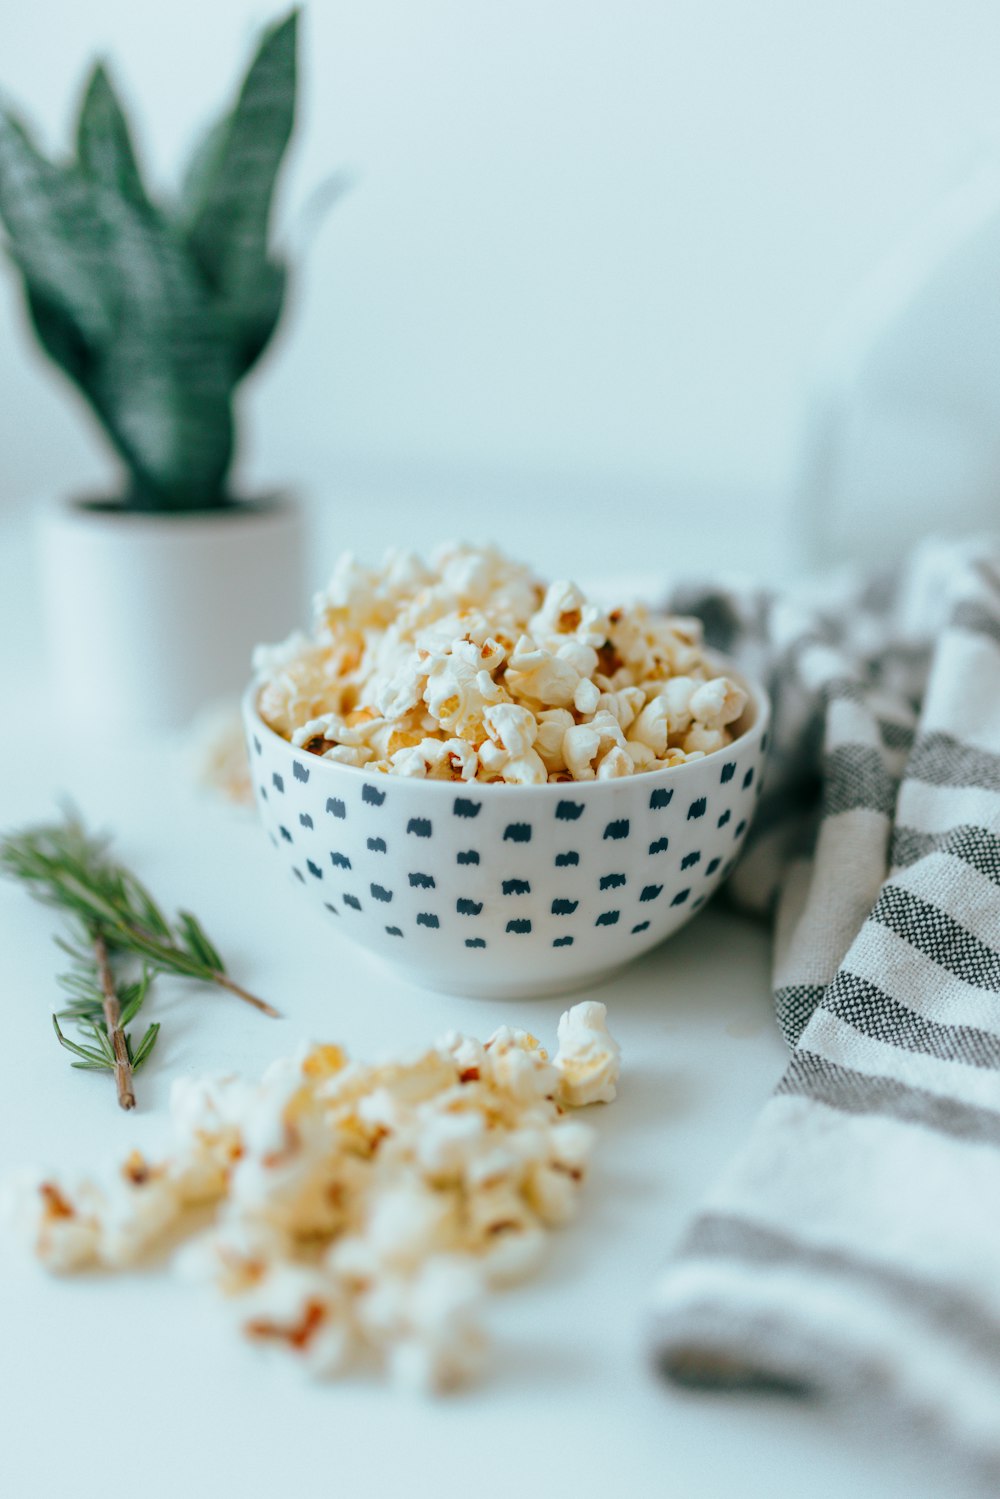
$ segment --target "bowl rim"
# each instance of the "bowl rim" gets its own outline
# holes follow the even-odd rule
[[[601,795],[615,788],[659,785],[720,757],[731,756],[764,737],[771,720],[771,700],[767,689],[756,679],[749,676],[732,660],[718,651],[705,652],[714,663],[719,662],[747,693],[754,711],[752,724],[729,744],[697,760],[611,779],[515,785],[502,782],[458,781],[398,776],[328,760],[303,750],[268,725],[258,711],[257,702],[263,683],[261,676],[253,677],[243,692],[241,706],[244,721],[255,734],[274,741],[292,756],[299,755],[311,771],[317,766],[323,768],[320,773],[404,786],[429,794],[452,797],[466,793],[490,798],[526,794],[561,797]]]

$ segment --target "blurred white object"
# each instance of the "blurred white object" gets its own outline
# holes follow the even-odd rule
[[[184,748],[190,773],[195,782],[205,790],[237,806],[254,807],[254,796],[239,697],[228,697],[208,704],[198,712],[185,736]]]
[[[1000,163],[995,158],[941,201],[930,218],[886,260],[843,315],[824,349],[815,374],[806,425],[798,501],[808,562],[887,558],[932,531],[953,534],[990,530],[1000,525]]]
[[[114,734],[129,730],[179,728],[208,702],[238,691],[250,672],[250,655],[255,642],[280,636],[302,612],[303,522],[298,505],[282,501],[216,512],[158,515],[62,504],[45,513],[40,534],[44,614],[52,679],[50,705],[77,727]]]

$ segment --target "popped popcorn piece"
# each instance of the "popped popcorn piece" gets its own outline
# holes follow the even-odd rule
[[[201,1230],[187,1209],[215,1204],[215,1224],[176,1257],[182,1272],[213,1284],[234,1310],[237,1325],[256,1344],[289,1352],[314,1376],[340,1376],[375,1363],[405,1387],[446,1390],[476,1374],[487,1350],[477,1312],[486,1290],[521,1279],[535,1269],[546,1250],[548,1231],[573,1217],[593,1144],[593,1130],[564,1114],[566,1106],[613,1098],[619,1051],[606,1029],[604,1005],[588,1003],[567,1012],[559,1022],[559,1051],[554,1061],[530,1032],[502,1026],[484,1043],[453,1032],[419,1055],[369,1065],[350,1062],[338,1045],[313,1045],[271,1065],[257,1084],[235,1077],[177,1080],[171,1094],[173,1152],[156,1164],[134,1151],[109,1177],[70,1185],[51,1176],[22,1181],[13,1195],[15,1224],[50,1271],[69,1272],[97,1266],[118,1270],[138,1263],[172,1235]],[[341,574],[338,589],[381,607],[364,576],[352,567]]]
[[[323,751],[323,757],[333,761],[358,768],[365,766],[374,758],[374,752],[371,748],[361,745],[356,746],[337,744]]]
[[[696,721],[683,738],[682,749],[689,758],[695,751],[704,754],[711,753],[723,747],[728,742],[722,729],[707,727],[701,723]]]
[[[654,768],[662,763],[651,749],[645,743],[630,739],[626,743],[625,750],[631,760],[635,771],[639,771]]]
[[[475,749],[464,740],[457,738],[442,740],[425,737],[416,745],[397,750],[391,757],[393,768],[398,774],[421,778],[460,780],[474,780],[479,767],[479,758]]]
[[[253,807],[254,791],[241,715],[238,702],[224,700],[207,707],[197,715],[186,736],[185,756],[195,782],[236,806]]]
[[[542,606],[529,622],[529,631],[533,638],[546,641],[556,636],[571,635],[585,644],[600,645],[603,639],[600,611],[588,601],[575,584],[567,580],[556,580],[549,585]]]
[[[490,704],[499,700],[500,692],[489,672],[480,667],[475,643],[460,640],[453,643],[452,648],[434,659],[429,672],[423,696],[432,717],[449,734],[472,735],[481,739],[485,713]],[[472,648],[467,651],[462,648],[467,645]]]
[[[527,1223],[515,1232],[511,1225],[495,1234],[483,1254],[484,1273],[489,1285],[499,1287],[510,1286],[527,1278],[538,1269],[544,1258],[546,1246],[546,1233],[541,1225]]]
[[[597,652],[591,645],[579,640],[563,640],[557,647],[555,653],[558,658],[574,668],[581,678],[591,678],[597,671],[601,662]],[[574,700],[581,689],[578,685],[577,691],[574,695]]]
[[[338,558],[325,594],[324,602],[328,616],[339,614],[346,618],[356,617],[365,622],[373,615],[377,581],[375,572],[359,563],[355,555],[348,550]]]
[[[553,1097],[559,1078],[536,1038],[529,1033],[502,1027],[486,1043],[482,1073],[497,1088],[507,1093],[518,1102],[528,1104],[540,1099]]]
[[[296,727],[333,709],[339,709],[351,691],[350,682],[361,661],[361,642],[345,632],[339,640],[309,641],[293,656],[287,654],[289,641],[281,649],[277,665],[273,664],[267,648],[258,647],[254,654],[254,669],[262,678],[263,683],[258,703],[261,714],[275,731],[290,737]]]
[[[428,1179],[437,1184],[462,1180],[467,1166],[481,1155],[486,1135],[486,1125],[482,1115],[475,1111],[463,1111],[443,1115],[428,1121],[415,1147],[417,1162]]]
[[[485,1357],[486,1339],[475,1318],[484,1288],[482,1273],[457,1256],[439,1255],[428,1260],[413,1279],[401,1282],[385,1281],[361,1299],[361,1322],[369,1336],[374,1332],[388,1349],[388,1370],[395,1384],[421,1394],[455,1388],[478,1374]]]
[[[403,659],[388,678],[377,683],[372,692],[372,702],[380,716],[390,720],[399,720],[412,713],[423,700],[428,674],[426,660],[419,658]]]
[[[489,741],[485,741],[480,747],[478,752],[480,765],[488,778],[501,777],[510,759],[510,753]]]
[[[310,720],[292,733],[291,742],[297,747],[308,745],[311,740],[322,740],[325,744],[345,746],[353,748],[364,746],[366,742],[366,735],[370,730],[370,724],[353,724],[337,712],[329,712]],[[314,746],[314,752],[325,753],[324,746]]]
[[[562,1225],[571,1219],[575,1210],[577,1185],[571,1175],[555,1166],[544,1165],[535,1168],[529,1176],[526,1187],[527,1200],[541,1222],[547,1226]]]
[[[576,726],[573,714],[564,709],[550,709],[542,712],[538,718],[538,730],[534,748],[550,773],[560,772],[566,769],[564,754],[564,742],[567,731]]]
[[[15,1222],[23,1236],[33,1239],[37,1256],[54,1272],[66,1273],[99,1266],[117,1270],[135,1264],[181,1213],[183,1200],[165,1166],[150,1168],[138,1152],[133,1152],[118,1171],[99,1182],[83,1182],[76,1189],[49,1178],[22,1184],[12,1205]]]
[[[147,1251],[180,1216],[183,1205],[177,1182],[172,1180],[166,1166],[149,1164],[138,1150],[133,1150],[107,1185],[99,1211],[102,1227],[99,1249],[99,1263],[111,1269],[136,1264]]]
[[[708,729],[720,729],[739,718],[746,704],[747,693],[724,675],[701,684],[690,697],[690,708],[693,718]]]
[[[437,1051],[451,1056],[459,1069],[461,1083],[478,1079],[486,1054],[486,1047],[476,1039],[467,1037],[457,1032],[448,1032],[437,1044]]]
[[[567,707],[572,704],[581,678],[573,665],[562,658],[536,646],[528,636],[524,634],[519,640],[508,661],[506,685],[512,693],[540,704],[544,707]]]
[[[655,758],[662,756],[666,751],[669,732],[671,708],[667,693],[659,693],[648,701],[636,717],[629,730],[628,739],[631,745],[644,745]]]
[[[259,644],[255,647],[252,656],[252,666],[254,673],[272,678],[285,668],[291,665],[312,648],[313,644],[305,633],[300,630],[295,630],[285,640],[271,645]]]
[[[510,784],[545,784],[548,780],[548,770],[540,756],[532,749],[519,756],[508,758],[503,767],[503,780]]]
[[[620,746],[614,746],[600,761],[597,768],[597,779],[611,779],[634,774],[634,763],[626,749]]]
[[[691,700],[698,686],[691,676],[677,676],[664,684],[661,695],[664,701],[669,732],[672,737],[684,733],[692,722]]]
[[[597,1102],[612,1102],[616,1095],[616,1085],[620,1072],[620,1047],[607,1030],[605,1005],[592,1001],[579,1004],[562,1016],[558,1026],[558,1050],[553,1064],[560,1075],[559,1100],[575,1108]]]
[[[597,711],[602,695],[600,690],[596,683],[589,679],[581,676],[578,681],[573,696],[573,706],[577,713],[585,717],[593,714]]]
[[[502,703],[487,708],[484,714],[484,722],[487,733],[494,744],[514,757],[526,755],[532,748],[538,735],[538,724],[533,714],[526,708],[509,703]]]
[[[601,744],[600,732],[589,725],[581,724],[573,727],[566,732],[563,739],[562,754],[567,769],[574,780],[581,781],[595,778],[596,774],[594,764],[600,754]]]
[[[597,711],[609,711],[616,719],[623,730],[627,732],[646,703],[646,694],[642,688],[632,686],[623,688],[615,692],[602,692],[598,700]]]
[[[256,1341],[294,1350],[312,1374],[330,1377],[345,1372],[358,1357],[359,1337],[347,1316],[335,1284],[319,1270],[278,1262],[264,1270],[247,1289],[240,1306],[239,1322],[246,1336]]]
[[[298,636],[255,654],[261,714],[273,728],[307,751],[369,771],[435,779],[499,781],[517,785],[614,777],[660,769],[725,747],[747,697],[730,679],[713,675],[697,620],[655,615],[641,605],[604,611],[566,579],[543,586],[529,569],[493,549],[453,545],[440,548],[429,567],[411,554],[389,551],[380,567],[368,567],[348,553],[338,560],[328,588],[316,598],[313,637]]]
[[[55,1178],[41,1178],[25,1173],[22,1178],[9,1184],[6,1206],[7,1214],[17,1234],[32,1245],[35,1254],[53,1273],[66,1273],[91,1267],[98,1264],[102,1231],[100,1215],[103,1204],[100,1195],[91,1184],[83,1184],[77,1189],[68,1189]]]
[[[415,1176],[403,1176],[399,1183],[382,1191],[372,1204],[364,1226],[365,1236],[379,1265],[388,1265],[398,1270],[411,1270],[436,1253],[443,1243],[452,1241],[457,1233],[458,1200],[451,1195],[424,1184]]]

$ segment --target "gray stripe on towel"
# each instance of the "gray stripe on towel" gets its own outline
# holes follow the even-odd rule
[[[933,854],[940,853],[961,859],[994,883],[1000,885],[1000,837],[982,827],[971,824],[964,824],[940,833],[927,833],[908,827],[897,827],[892,839],[891,862],[893,868],[906,868]]]
[[[789,1095],[809,1098],[841,1113],[852,1115],[881,1115],[930,1129],[957,1138],[995,1146],[1000,1145],[1000,1113],[966,1104],[955,1099],[909,1086],[893,1078],[862,1073],[830,1061],[814,1052],[799,1049],[793,1056],[785,1074],[775,1091],[775,1096]]]
[[[936,785],[955,787],[974,787],[994,791],[1000,790],[1000,756],[966,744],[943,732],[933,732],[918,738],[906,767],[906,778]]]
[[[1000,992],[1000,952],[987,945],[939,907],[899,885],[889,883],[883,887],[869,918],[887,927],[940,967],[966,983],[991,992]]]
[[[908,1051],[983,1069],[1000,1069],[1000,1037],[973,1026],[944,1024],[924,1016],[895,999],[872,982],[842,968],[822,996],[822,1008],[841,1019],[861,1034]]]
[[[861,807],[891,816],[894,810],[899,781],[887,771],[883,756],[873,746],[858,744],[842,744],[824,756],[824,793],[823,808],[825,815],[834,815]]]
[[[1000,1324],[984,1312],[982,1305],[954,1289],[846,1250],[810,1245],[795,1237],[734,1215],[707,1213],[695,1222],[680,1248],[685,1258],[727,1258],[761,1266],[794,1268],[825,1276],[850,1277],[902,1304],[911,1315],[916,1313],[937,1323],[947,1334],[961,1338],[983,1356],[1000,1358]]]

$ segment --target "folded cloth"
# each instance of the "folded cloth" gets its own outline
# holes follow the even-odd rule
[[[789,1066],[744,1146],[710,1193],[677,1253],[654,1287],[653,1353],[675,1380],[723,1385],[755,1382],[827,1393],[873,1394],[1000,1468],[1000,545],[927,545],[894,573],[837,587],[807,603],[738,590],[685,595],[670,604],[703,617],[710,640],[770,683],[774,704],[773,742],[753,839],[729,887],[744,908],[775,913],[774,989],[778,1021],[792,1051]]]

